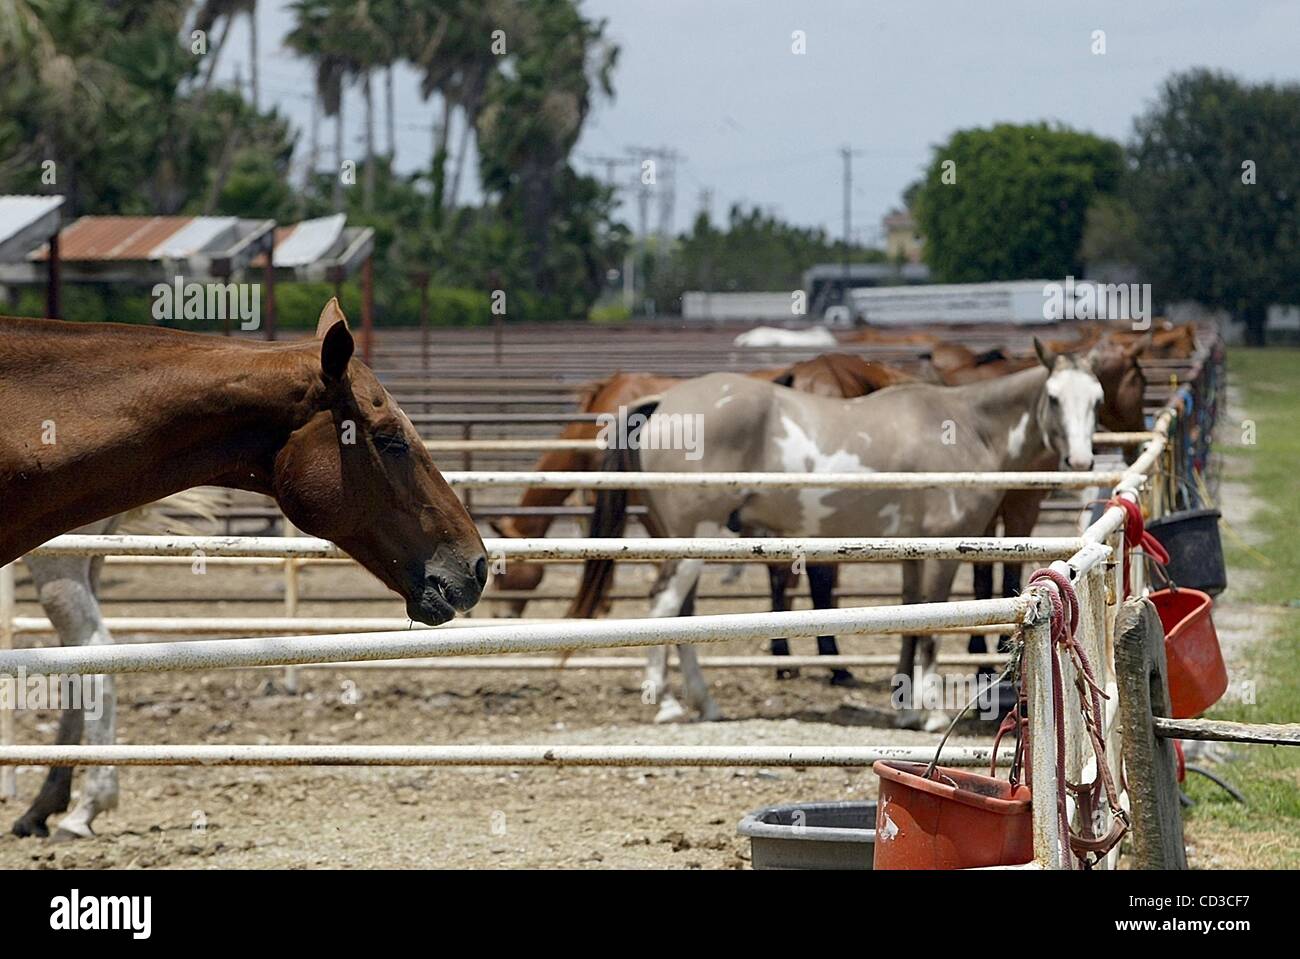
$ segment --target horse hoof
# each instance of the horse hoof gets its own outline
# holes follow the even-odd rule
[[[775,678],[780,681],[798,678],[800,674],[798,668],[783,668],[775,670]]]
[[[50,843],[61,843],[72,842],[81,839],[96,837],[94,833],[87,825],[83,834],[75,828],[67,827],[59,825],[50,837]]]
[[[677,700],[669,700],[662,704],[653,721],[657,724],[667,724],[683,722],[687,717],[686,712]]]
[[[835,669],[832,673],[829,682],[831,686],[856,689],[863,688],[866,684],[853,675],[850,671],[843,669]]]
[[[701,712],[701,721],[706,722],[716,722],[723,719],[723,715],[718,706],[714,703],[710,702]]]
[[[31,837],[40,838],[48,838],[49,831],[44,821],[24,817],[14,822],[11,831],[14,835],[23,838]]]

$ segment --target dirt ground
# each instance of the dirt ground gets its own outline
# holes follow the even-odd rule
[[[44,770],[24,767],[18,773],[20,800],[0,804],[0,868],[121,867],[263,868],[268,867],[587,867],[744,868],[749,844],[735,834],[743,814],[773,803],[873,798],[877,779],[866,769],[720,769],[122,768],[120,807],[96,820],[97,838],[61,842],[13,837],[7,829],[38,789]],[[284,693],[279,670],[119,676],[119,741],[125,743],[540,743],[845,745],[934,743],[934,736],[894,729],[887,678],[893,669],[857,670],[866,683],[856,690],[829,686],[826,669],[807,669],[796,679],[778,682],[769,670],[710,670],[709,677],[726,722],[657,727],[641,697],[639,670],[517,672],[308,670],[298,696]],[[186,567],[107,567],[103,584],[108,615],[274,615],[280,595],[280,573],[225,567],[194,577]],[[318,566],[304,573],[303,596],[373,595],[378,601],[303,602],[300,615],[401,615],[400,605],[358,570]],[[897,590],[898,568],[859,566],[844,571],[842,585]],[[19,713],[18,742],[51,742],[58,717],[53,713]],[[735,587],[723,584],[726,568],[707,569],[701,591],[766,585],[765,571],[748,567]],[[842,652],[896,652],[895,640],[842,640]],[[992,724],[964,724],[953,743],[987,743]],[[763,610],[762,602],[705,602],[699,612]],[[709,654],[759,654],[763,643],[734,643],[705,650]],[[652,568],[621,569],[619,584],[650,583]],[[553,568],[545,587],[562,587],[576,576],[572,568]],[[644,615],[644,602],[618,605],[616,616]],[[162,604],[134,601],[147,593],[179,597]],[[559,615],[558,602],[528,610],[530,615]],[[815,652],[812,639],[793,643],[795,654]],[[244,602],[206,602],[213,594],[245,598]],[[946,651],[965,652],[965,639],[951,639]],[[20,615],[38,614],[35,604],[20,603]],[[969,589],[969,572],[962,572],[957,587]],[[360,700],[345,704],[352,687]]]

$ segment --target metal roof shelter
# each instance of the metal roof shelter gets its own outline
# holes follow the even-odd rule
[[[7,264],[22,266],[30,255],[46,244],[50,245],[48,263],[42,272],[46,285],[46,315],[56,319],[60,314],[60,264],[58,238],[64,197],[56,195],[0,195],[0,282],[7,282],[2,275]]]
[[[65,278],[74,282],[125,282],[147,284],[170,280],[179,274],[196,281],[227,279],[242,270],[256,255],[270,249],[275,221],[203,216],[83,216],[62,230],[59,236]],[[45,258],[46,251],[39,250],[28,258],[36,263]]]
[[[337,295],[343,282],[360,269],[362,277],[362,357],[368,364],[371,359],[373,336],[373,270],[374,230],[368,227],[347,227],[345,215],[340,213],[276,228],[273,258],[275,279],[280,282],[325,282],[333,284]],[[267,256],[260,254],[249,265],[250,269],[265,268]]]
[[[229,281],[259,254],[270,250],[274,240],[274,221],[220,216],[84,216],[49,237],[48,242],[27,253],[19,262],[0,262],[0,283],[27,284],[46,282],[56,290],[61,281],[148,284],[171,282],[178,276],[195,282]],[[268,338],[274,338],[274,279],[268,269],[268,320],[265,326]]]

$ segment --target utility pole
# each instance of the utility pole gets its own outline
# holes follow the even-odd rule
[[[645,272],[650,231],[650,205],[653,194],[657,202],[657,225],[655,231],[657,241],[657,257],[661,258],[665,255],[674,230],[675,202],[675,163],[685,160],[685,156],[677,150],[667,147],[649,147],[630,145],[625,147],[626,155],[621,162],[635,163],[642,172],[636,176],[638,216],[638,256],[641,273],[638,284],[643,294],[645,289]],[[653,163],[653,183],[643,181],[646,160]],[[600,158],[608,164],[610,158]]]
[[[627,185],[618,183],[618,167],[637,164],[637,160],[628,156],[594,155],[586,155],[582,157],[587,162],[605,166],[605,184],[616,199]],[[635,286],[638,272],[633,255],[630,251],[624,255],[622,270],[623,303],[630,311],[634,305],[635,295]],[[638,205],[640,209],[641,233],[644,237],[645,223],[645,203],[639,192]]]
[[[843,164],[843,229],[842,250],[843,282],[842,303],[847,307],[849,298],[850,280],[851,275],[850,258],[852,224],[851,202],[852,180],[852,157],[861,153],[846,145],[840,148]]]

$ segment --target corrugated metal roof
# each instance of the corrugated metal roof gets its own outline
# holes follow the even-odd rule
[[[62,196],[8,195],[0,197],[0,243],[10,239],[29,226],[41,217],[58,208],[65,200]]]
[[[87,216],[79,219],[60,233],[60,249],[62,260],[69,261],[142,261],[165,259],[178,259],[202,251],[237,224],[237,218],[169,216],[141,217]],[[44,250],[35,258],[45,258]]]
[[[213,243],[233,229],[238,222],[236,217],[196,217],[161,242],[151,252],[149,259],[172,258],[180,258],[209,249]]]
[[[342,213],[315,219],[306,220],[277,232],[274,259],[276,267],[291,267],[304,266],[319,260],[332,251],[339,241],[346,223],[346,216]]]

